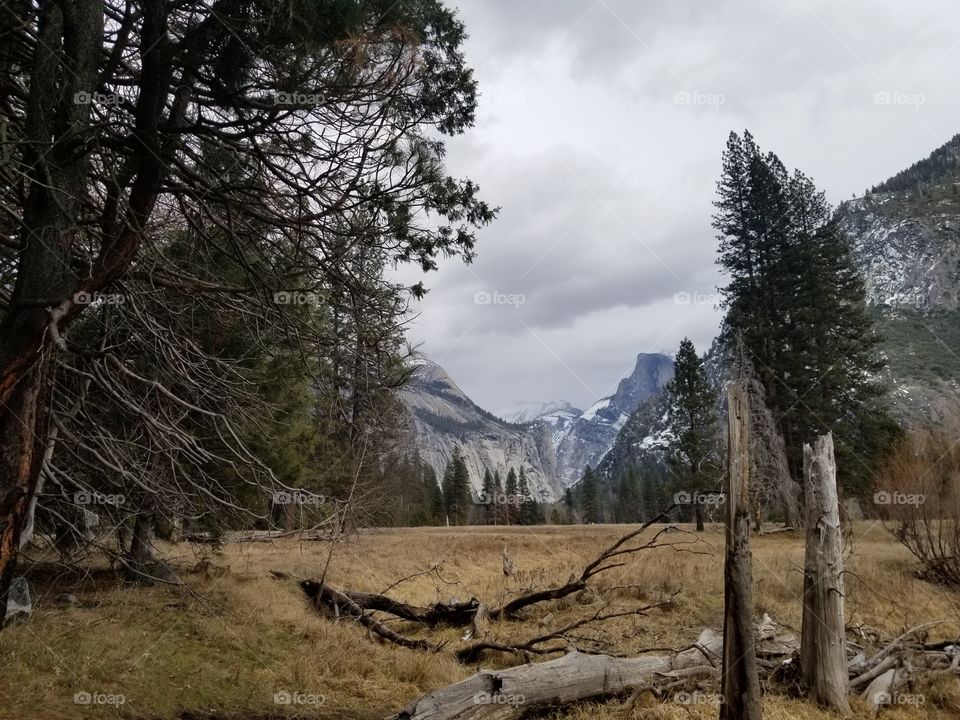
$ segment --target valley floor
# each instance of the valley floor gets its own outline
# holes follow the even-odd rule
[[[367,719],[384,717],[424,693],[473,674],[452,659],[452,651],[462,643],[463,628],[429,631],[430,641],[448,641],[442,652],[427,654],[378,643],[356,625],[321,619],[294,582],[271,577],[269,570],[282,570],[297,576],[319,576],[327,559],[330,543],[289,538],[270,543],[231,543],[215,555],[183,543],[162,548],[191,589],[119,587],[108,568],[93,564],[82,579],[48,565],[36,565],[27,572],[39,596],[32,619],[0,631],[0,719],[116,718],[254,720],[294,717]],[[630,527],[625,526],[411,528],[365,532],[336,546],[327,576],[338,587],[388,593],[411,603],[478,597],[490,606],[519,590],[563,582]],[[661,537],[673,546],[643,552],[599,580],[600,594],[535,607],[529,622],[493,624],[492,634],[503,639],[539,635],[538,616],[546,627],[557,627],[596,611],[606,601],[618,609],[658,601],[677,593],[672,603],[643,617],[627,617],[604,625],[602,639],[620,653],[635,654],[647,649],[689,647],[703,627],[722,627],[722,526],[710,526],[699,536],[678,531]],[[857,523],[847,568],[847,625],[888,639],[921,623],[944,620],[929,631],[929,640],[960,637],[960,594],[913,578],[914,560],[879,523]],[[803,545],[799,534],[781,533],[754,538],[755,608],[799,635]],[[644,719],[716,718],[717,707],[709,702],[686,704],[641,697],[632,706],[626,702],[586,705],[552,716],[556,718]],[[910,690],[924,703],[883,710],[882,718],[960,718],[960,685],[955,678]],[[833,717],[811,705],[770,690],[763,702],[766,719]],[[504,545],[518,570],[509,578],[501,570]],[[486,656],[484,666],[502,667],[517,661],[510,657]],[[65,591],[77,595],[79,607],[64,607],[55,600]],[[421,630],[397,622],[393,629],[422,637]],[[277,704],[274,699],[295,696],[301,704]],[[866,717],[865,705],[855,704],[856,715]]]

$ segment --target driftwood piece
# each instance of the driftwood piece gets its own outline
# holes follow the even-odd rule
[[[812,700],[845,716],[852,714],[848,700],[849,686],[843,608],[844,595],[841,529],[832,433],[817,438],[813,447],[804,444],[804,477],[806,537],[801,638],[801,666],[802,680]]]
[[[579,619],[565,626],[522,642],[509,643],[493,640],[489,641],[481,640],[459,649],[456,654],[457,659],[465,663],[476,662],[487,651],[495,651],[519,654],[529,661],[530,655],[548,655],[573,649],[586,652],[584,648],[579,647],[569,636],[573,631],[612,619],[631,616],[643,615],[649,610],[667,605],[673,601],[673,595],[668,600],[628,610],[604,612],[602,608],[598,610],[591,616]],[[562,644],[545,645],[552,641],[563,641]]]
[[[703,629],[694,645],[675,655],[646,655],[630,659],[574,651],[556,660],[524,665],[501,671],[481,671],[460,683],[434,691],[413,703],[389,720],[514,720],[550,707],[558,707],[589,699],[599,699],[632,692],[652,691],[659,696],[666,692],[702,682],[715,682],[720,679],[719,665],[724,645],[721,635],[711,629]],[[505,645],[504,650],[517,650]],[[764,660],[774,667],[779,664]],[[532,650],[531,654],[546,654]]]
[[[897,670],[892,668],[874,679],[868,686],[862,695],[870,708],[871,715],[875,718],[882,706],[891,704],[891,701],[896,688],[897,676]]]
[[[721,663],[723,648],[723,640],[721,635],[711,629],[707,628],[702,631],[695,644],[690,648],[679,653],[674,660],[674,670],[680,670],[700,666],[706,664],[712,667],[716,667]]]
[[[458,683],[435,691],[413,702],[389,720],[515,720],[531,710],[564,705],[579,701],[622,695],[650,682],[655,675],[671,672],[672,662],[670,656],[644,656],[628,659],[572,652],[562,658],[542,663],[524,665],[500,671],[482,671]]]
[[[850,680],[849,685],[851,690],[855,690],[862,685],[869,683],[889,670],[894,669],[897,664],[897,659],[891,656],[883,659],[878,665],[858,676]]]
[[[729,463],[727,495],[726,552],[724,571],[724,618],[722,672],[722,684],[723,702],[720,709],[720,720],[761,720],[760,688],[752,613],[752,575],[750,541],[749,473],[750,463],[749,411],[746,393],[739,383],[734,382],[728,387]]]

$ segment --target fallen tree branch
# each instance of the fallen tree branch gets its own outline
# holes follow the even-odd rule
[[[501,607],[490,611],[491,617],[502,619],[519,619],[517,614],[520,610],[541,602],[561,599],[586,588],[589,580],[600,573],[625,565],[621,562],[610,562],[615,558],[660,546],[656,542],[666,529],[659,530],[647,543],[633,547],[622,547],[643,533],[652,526],[666,519],[676,508],[675,503],[665,511],[645,523],[635,530],[621,537],[584,568],[579,577],[574,577],[563,585],[552,587],[522,595],[508,602]]]
[[[517,644],[511,644],[495,641],[479,641],[458,650],[456,654],[458,660],[467,663],[474,662],[480,659],[484,652],[489,650],[510,653],[545,655],[570,650],[573,644],[567,635],[574,630],[615,618],[645,614],[649,610],[666,605],[672,601],[676,594],[674,593],[669,600],[629,610],[604,613],[602,608],[598,610],[592,616],[575,621],[560,629],[546,633]],[[561,639],[566,641],[566,645],[556,645],[544,648],[537,647],[547,642]],[[575,648],[580,652],[586,652],[581,648]]]
[[[425,640],[416,640],[405,637],[387,627],[368,614],[352,599],[347,595],[325,584],[311,580],[301,580],[300,585],[314,603],[333,612],[334,616],[338,617],[345,612],[347,616],[354,618],[376,635],[395,644],[411,649],[420,650],[433,650],[433,646]]]

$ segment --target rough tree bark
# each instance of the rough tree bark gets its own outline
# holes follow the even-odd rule
[[[752,613],[752,575],[750,541],[751,524],[750,520],[749,479],[750,458],[749,411],[747,396],[742,387],[736,382],[730,384],[728,391],[728,416],[729,432],[726,547],[724,580],[725,584],[722,675],[723,702],[720,709],[720,720],[761,720],[760,688]]]
[[[806,535],[801,642],[801,659],[802,679],[813,700],[844,715],[850,715],[851,711],[848,700],[849,688],[843,609],[844,590],[843,586],[842,539],[832,433],[817,438],[813,449],[808,443],[803,447]]]

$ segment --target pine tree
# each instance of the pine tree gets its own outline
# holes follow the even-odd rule
[[[503,496],[505,491],[501,475],[499,470],[494,470],[494,479],[495,495],[493,505],[493,511],[494,525],[506,524],[505,507],[501,502]]]
[[[699,496],[711,479],[719,475],[717,467],[719,452],[718,436],[719,432],[716,394],[707,377],[703,363],[691,341],[685,337],[680,345],[674,364],[674,377],[666,386],[668,401],[668,427],[670,432],[669,459],[676,486],[686,492],[693,503],[697,532],[704,529],[702,500]]]
[[[629,464],[621,471],[618,484],[617,499],[617,505],[615,509],[615,521],[622,523],[629,523],[638,521],[642,516],[643,511],[639,480],[636,468],[633,464]]]
[[[505,493],[507,502],[503,505],[506,524],[513,524],[517,519],[518,479],[516,471],[512,466],[508,471],[505,488]]]
[[[600,490],[597,478],[592,468],[588,465],[584,471],[581,481],[583,516],[584,522],[588,524],[603,522],[603,516],[600,497]]]
[[[484,472],[482,487],[482,508],[483,522],[488,525],[492,523],[495,509],[495,499],[496,487],[494,478],[488,467]]]
[[[824,196],[807,176],[795,171],[792,177],[774,153],[761,153],[748,131],[742,138],[731,132],[724,155],[714,221],[720,240],[718,260],[731,279],[722,291],[726,313],[722,335],[729,347],[739,336],[761,382],[767,403],[785,440],[791,475],[798,479],[802,473],[802,446],[828,430],[833,431],[837,447],[840,483],[851,489],[865,489],[878,460],[898,431],[879,401],[884,392],[875,377],[884,364],[877,354],[877,338],[866,310],[864,285],[852,261],[849,243]]]
[[[519,522],[523,525],[533,525],[537,523],[538,511],[537,502],[533,499],[526,476],[523,466],[521,466],[518,478],[519,514]]]
[[[459,448],[455,448],[451,459],[446,468],[443,480],[443,500],[446,517],[454,524],[462,524],[466,521],[471,500],[470,494],[469,475],[464,459]]]

